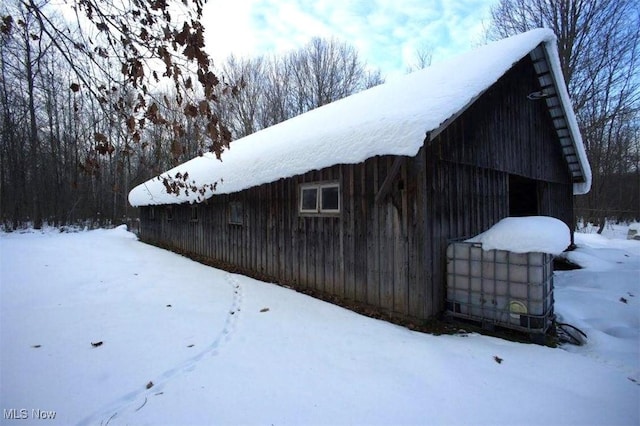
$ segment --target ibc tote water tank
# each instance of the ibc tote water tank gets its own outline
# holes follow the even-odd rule
[[[538,252],[518,253],[498,249],[484,250],[481,243],[471,242],[454,242],[447,246],[447,283],[446,306],[448,315],[478,321],[485,325],[491,324],[535,334],[544,334],[550,326],[553,314],[553,258],[551,254]]]
[[[492,324],[527,332],[533,335],[545,334],[551,324],[553,317],[553,255],[562,253],[571,243],[570,231],[567,225],[559,219],[541,216],[526,217],[510,217],[503,219],[482,234],[465,241],[451,243],[447,248],[447,292],[446,299],[447,315],[480,321],[484,325]]]

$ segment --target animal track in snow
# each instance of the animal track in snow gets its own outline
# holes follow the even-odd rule
[[[143,408],[149,398],[163,394],[164,387],[169,381],[183,373],[188,373],[194,370],[199,362],[208,355],[215,356],[219,354],[220,348],[230,341],[236,329],[242,306],[242,288],[238,280],[228,272],[225,276],[225,282],[231,287],[233,296],[231,305],[226,316],[222,330],[216,335],[212,342],[195,355],[164,371],[151,380],[153,386],[149,388],[141,385],[139,390],[131,391],[116,399],[98,411],[81,420],[77,425],[91,425],[98,424],[106,426],[111,422],[117,420],[123,413],[136,412]]]

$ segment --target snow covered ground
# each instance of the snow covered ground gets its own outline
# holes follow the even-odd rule
[[[640,424],[640,242],[589,234],[576,234],[577,250],[567,255],[586,269],[556,272],[556,310],[562,320],[581,328],[590,336],[586,345],[551,348],[512,342],[476,334],[436,336],[420,333],[354,313],[284,288],[210,268],[163,250],[138,242],[134,235],[121,228],[77,233],[43,232],[0,234],[0,392],[1,424],[355,424]],[[34,419],[56,416],[47,422]]]

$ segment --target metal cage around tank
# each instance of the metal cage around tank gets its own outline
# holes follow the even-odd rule
[[[479,321],[484,326],[495,325],[533,334],[545,334],[552,322],[554,306],[553,289],[553,258],[551,254],[535,252],[525,253],[518,253],[502,250],[484,250],[481,243],[453,242],[447,246],[447,279],[446,312],[449,316]]]

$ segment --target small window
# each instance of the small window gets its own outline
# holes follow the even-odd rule
[[[151,206],[150,205],[148,212],[148,216],[149,220],[155,220],[155,207]]]
[[[310,187],[301,187],[301,199],[300,212],[306,212],[317,213],[318,209],[317,196],[317,187],[312,186]]]
[[[331,185],[329,186],[323,186],[320,188],[321,192],[321,205],[320,212],[339,212],[339,185]]]
[[[340,212],[340,188],[338,183],[315,183],[313,184],[305,184],[300,186],[300,213],[305,214],[334,214]]]
[[[243,207],[241,202],[231,202],[229,205],[229,224],[239,225],[243,225]]]
[[[173,207],[170,206],[166,208],[166,217],[167,221],[172,221],[174,217],[173,214]]]
[[[194,206],[192,206],[191,209],[190,221],[195,222],[196,222],[199,220],[198,213],[198,206],[196,205]]]

